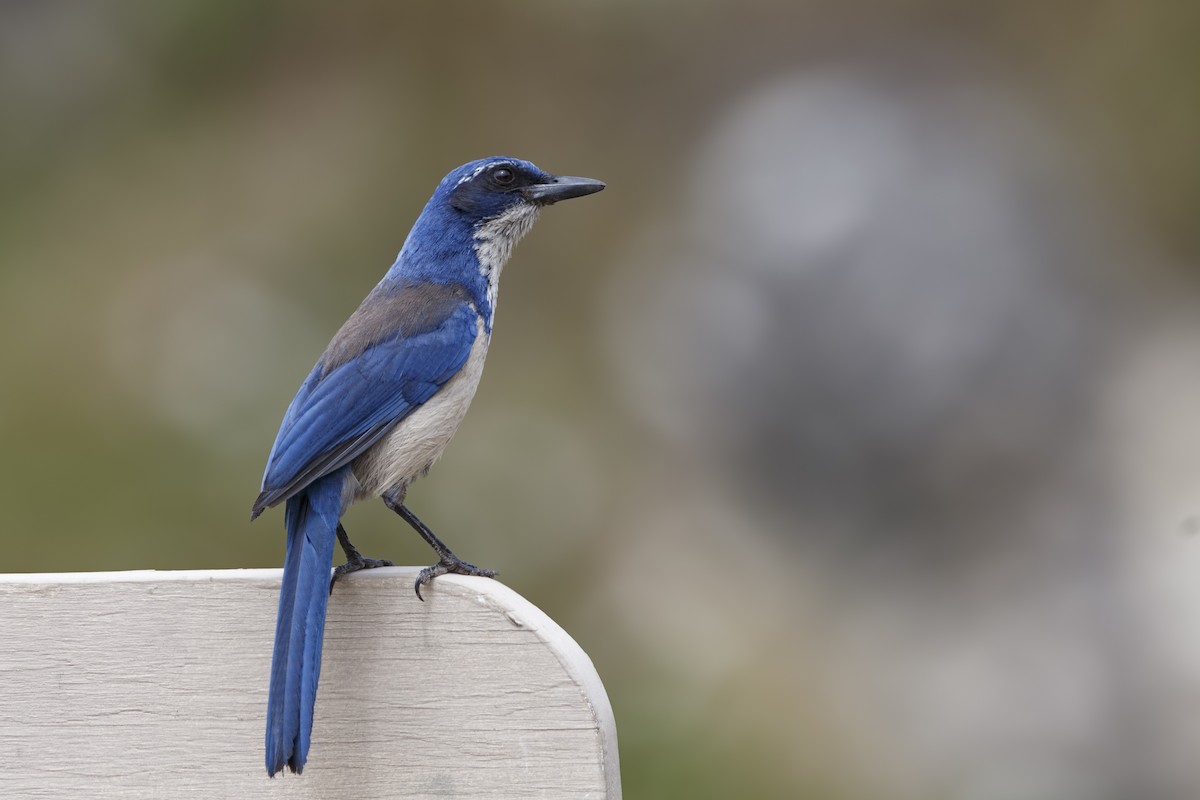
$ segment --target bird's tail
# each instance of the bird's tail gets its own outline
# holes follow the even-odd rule
[[[287,550],[280,597],[270,678],[266,734],[266,768],[271,777],[286,768],[300,774],[307,759],[321,659],[323,634],[329,591],[331,559],[342,507],[343,469],[318,480],[288,500],[286,506]]]

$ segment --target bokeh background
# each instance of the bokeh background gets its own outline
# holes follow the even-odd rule
[[[1200,138],[1200,5],[1184,3],[892,0],[414,3],[45,2],[0,5],[0,572],[265,567],[282,561],[280,515],[247,522],[265,459],[285,405],[329,337],[388,266],[437,179],[459,162],[493,153],[526,157],[553,171],[604,178],[607,192],[550,210],[506,270],[489,365],[473,409],[442,463],[409,494],[412,506],[466,558],[502,570],[504,580],[556,617],[593,656],[617,711],[626,797],[1021,800],[1181,800],[1200,796]],[[346,524],[365,553],[423,565],[430,552],[378,503],[352,509]]]

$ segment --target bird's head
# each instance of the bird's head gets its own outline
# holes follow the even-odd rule
[[[534,217],[540,208],[559,201],[594,193],[606,187],[603,182],[586,178],[551,175],[530,162],[510,157],[491,157],[467,163],[450,172],[439,186],[434,196],[475,227],[503,217],[527,216]]]
[[[452,280],[468,285],[477,295],[477,304],[488,321],[489,328],[499,274],[517,241],[531,228],[542,208],[559,201],[595,193],[606,187],[604,183],[593,179],[553,175],[524,160],[506,157],[491,157],[467,163],[453,170],[441,181],[414,226],[389,274],[393,279],[445,281]]]

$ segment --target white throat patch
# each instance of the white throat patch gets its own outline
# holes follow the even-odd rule
[[[481,224],[474,233],[474,246],[481,274],[487,282],[487,298],[490,309],[488,324],[490,330],[494,316],[498,293],[498,281],[503,267],[510,257],[514,246],[531,228],[539,215],[540,207],[531,204],[520,203],[500,215]]]

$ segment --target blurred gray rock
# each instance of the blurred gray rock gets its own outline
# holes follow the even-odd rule
[[[1104,297],[1107,274],[1086,209],[1053,168],[1053,149],[1011,97],[984,84],[916,71],[902,76],[853,66],[795,74],[755,92],[728,112],[687,163],[685,206],[673,226],[657,227],[628,259],[654,264],[654,270],[634,266],[619,279],[610,306],[610,343],[624,398],[631,411],[667,439],[786,514],[859,517],[844,536],[930,537],[941,551],[950,545],[938,531],[956,514],[976,515],[1009,504],[1070,452],[1089,419],[1093,383],[1112,317]],[[953,538],[971,534],[958,524]]]

